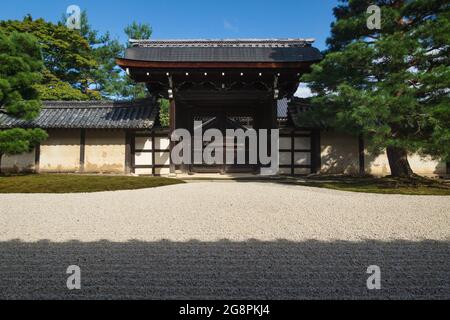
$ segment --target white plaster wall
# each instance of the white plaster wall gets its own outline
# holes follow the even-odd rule
[[[295,137],[294,140],[294,148],[297,150],[310,150],[311,148],[311,138],[307,137]]]
[[[164,150],[168,150],[170,147],[170,139],[168,138],[159,137],[155,137],[155,149]]]
[[[125,131],[105,130],[86,130],[85,151],[85,172],[90,173],[125,173],[125,153],[126,149],[125,144]]]
[[[135,137],[135,149],[140,150],[152,150],[152,138],[144,137]]]
[[[422,157],[417,154],[410,154],[408,158],[411,168],[416,174],[424,176],[432,177],[441,176],[446,174],[446,165],[444,162],[433,159],[430,157]],[[374,157],[366,153],[365,159],[366,171],[369,174],[376,176],[383,176],[390,175],[391,173],[387,156],[386,152]]]
[[[294,148],[297,150],[310,150],[311,148],[311,139],[308,137],[295,137],[294,140]],[[292,138],[290,137],[280,137],[279,142],[279,149],[290,150],[291,148]]]
[[[144,169],[135,169],[135,174],[140,175],[152,175],[152,169],[150,168],[146,168]],[[165,176],[170,174],[170,169],[168,168],[156,168],[155,170],[155,174]]]
[[[291,152],[280,152],[279,155],[279,164],[282,165],[291,165],[292,160],[291,157]]]
[[[170,165],[170,152],[156,152],[155,155],[155,164],[158,165]]]
[[[74,172],[79,171],[80,167],[79,165],[80,159],[80,130],[48,130],[49,138],[41,145],[40,160],[40,172]]]
[[[147,168],[143,169],[139,168],[140,169],[135,169],[135,174],[138,175],[152,175],[152,170],[151,168]]]
[[[291,150],[291,144],[292,138],[290,137],[280,137],[279,140],[279,149]]]
[[[11,172],[15,173],[26,172],[33,172],[35,169],[35,152],[34,150],[28,153],[17,155],[3,155],[1,162],[1,168],[2,172]]]
[[[156,168],[155,170],[155,174],[158,175],[170,175],[170,168]]]
[[[135,155],[135,165],[139,166],[143,166],[144,165],[149,166],[153,164],[152,161],[152,152],[136,152]]]
[[[359,147],[358,138],[346,134],[334,132],[325,132],[321,131],[321,173],[328,174],[357,174],[359,171]]]

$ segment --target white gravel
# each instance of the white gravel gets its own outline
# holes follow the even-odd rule
[[[102,240],[121,242],[129,240],[156,241],[163,239],[174,241],[186,241],[190,240],[211,241],[226,239],[236,241],[255,239],[266,241],[281,239],[296,241],[311,240],[406,240],[450,240],[450,197],[382,195],[342,192],[322,189],[264,183],[201,182],[145,190],[82,194],[70,194],[0,195],[0,241],[19,239],[26,242],[44,240],[59,242],[74,240],[88,242]]]
[[[187,184],[143,190],[87,194],[45,195],[0,195],[0,299],[294,299],[354,298],[427,299],[450,299],[450,197],[383,195],[352,193],[271,183],[196,182]],[[76,264],[82,268],[82,291],[69,291],[66,287],[66,267]],[[379,265],[382,271],[382,290],[367,291],[367,267],[371,265]]]

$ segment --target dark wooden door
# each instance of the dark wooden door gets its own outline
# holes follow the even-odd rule
[[[204,150],[210,143],[219,144],[223,151],[223,164],[215,164],[211,165],[204,163],[200,165],[198,164],[191,165],[191,171],[195,173],[248,173],[256,171],[256,165],[245,164],[237,165],[237,154],[238,150],[244,150],[248,162],[249,144],[247,140],[245,145],[238,145],[236,139],[232,140],[226,138],[226,130],[231,129],[235,130],[238,129],[247,130],[253,128],[253,117],[249,116],[240,116],[228,115],[225,110],[208,115],[207,113],[198,114],[192,119],[198,121],[202,121],[202,133],[209,129],[217,129],[221,131],[224,138],[223,141],[204,142],[202,145],[202,150],[194,150],[194,152],[203,152]],[[231,165],[227,165],[225,161],[227,147],[234,150],[235,158],[235,164]]]

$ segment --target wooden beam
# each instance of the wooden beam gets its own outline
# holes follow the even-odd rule
[[[190,68],[195,69],[202,68],[207,69],[211,68],[234,69],[300,69],[300,70],[311,67],[309,66],[318,61],[298,62],[163,62],[147,61],[118,58],[116,62],[122,69],[131,68],[144,68],[167,69],[171,69]]]
[[[321,138],[320,129],[314,129],[312,130],[311,143],[311,147],[312,151],[311,156],[311,173],[316,174],[320,172],[321,168]]]
[[[80,132],[80,171],[82,174],[85,170],[85,149],[86,137],[86,133],[85,129],[81,129]]]

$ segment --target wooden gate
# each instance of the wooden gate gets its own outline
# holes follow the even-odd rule
[[[252,129],[253,121],[251,117],[240,117],[226,116],[224,113],[216,116],[208,116],[196,117],[195,120],[202,122],[202,134],[209,129],[216,129],[220,130],[223,136],[223,141],[203,142],[201,150],[196,150],[194,146],[193,152],[199,152],[203,155],[205,148],[211,144],[216,146],[218,148],[222,148],[223,158],[221,164],[208,164],[204,163],[200,164],[194,164],[190,167],[190,171],[194,173],[227,173],[250,172],[254,172],[258,165],[247,164],[237,164],[237,156],[238,152],[244,152],[246,156],[246,159],[249,159],[249,142],[247,141],[243,144],[238,143],[235,138],[232,140],[228,137],[226,137],[226,130],[230,129],[234,130],[241,129],[245,132],[250,129]],[[234,150],[234,164],[226,164],[226,151],[229,149]]]
[[[279,149],[279,174],[284,175],[304,175],[315,173],[320,166],[320,137],[314,131],[280,130]],[[132,135],[130,143],[131,145],[131,163],[130,165],[132,172],[141,175],[168,175],[170,172],[170,140],[168,131],[160,131],[149,133],[137,133]],[[259,165],[246,164],[242,165],[235,164],[231,165],[223,164],[211,165],[203,164],[194,165],[186,165],[185,169],[190,172],[195,173],[236,173],[241,172],[254,173],[258,173]],[[226,118],[224,125],[217,122],[221,120],[212,117],[207,118],[209,119],[204,118],[202,129],[204,131],[211,128],[234,129],[240,129],[247,130],[251,128],[251,119],[246,119]],[[223,148],[224,159],[225,161],[226,149],[231,143],[236,155],[238,151],[245,150],[247,162],[249,150],[248,141],[243,145],[225,138],[225,131],[224,134],[224,141],[220,144]],[[192,147],[192,154],[196,151],[200,151],[203,155],[203,150],[210,143],[204,143],[201,150],[194,150],[194,143],[191,143]],[[247,121],[247,126],[243,125]]]

